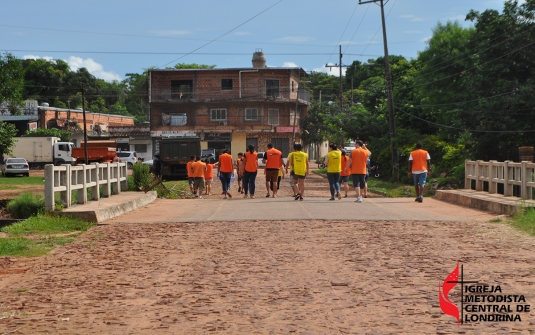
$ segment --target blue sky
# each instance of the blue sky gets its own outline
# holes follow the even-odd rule
[[[325,63],[338,63],[338,46],[342,44],[343,64],[350,64],[355,60],[365,61],[383,55],[380,7],[375,4],[358,5],[358,0],[321,1],[317,0],[267,0],[263,1],[239,0],[206,0],[186,1],[182,0],[122,1],[23,0],[19,1],[3,1],[0,28],[0,52],[10,52],[20,58],[51,58],[67,60],[73,70],[84,66],[95,76],[109,81],[125,79],[125,73],[141,73],[144,68],[171,66],[179,62],[216,65],[220,68],[250,67],[253,52],[258,48],[265,53],[268,66],[298,66],[308,71],[327,71]],[[389,0],[385,6],[389,53],[414,58],[423,50],[437,23],[457,20],[468,27],[471,23],[463,21],[469,10],[502,9],[504,0]]]

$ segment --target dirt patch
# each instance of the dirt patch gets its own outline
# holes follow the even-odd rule
[[[22,334],[46,333],[61,334],[85,333],[158,334],[204,334],[211,331],[220,334],[445,334],[460,331],[454,318],[443,314],[438,306],[437,284],[449,274],[459,260],[464,261],[464,275],[489,285],[498,284],[509,294],[524,294],[528,304],[535,302],[535,268],[534,239],[520,234],[503,224],[483,223],[372,221],[265,221],[135,225],[111,225],[94,227],[70,244],[60,247],[51,255],[35,259],[0,259],[2,304],[7,317],[0,320],[0,333],[16,332]],[[463,334],[528,333],[533,330],[534,311],[522,315],[522,323],[479,323],[460,326]],[[449,295],[453,300],[460,298],[460,289],[456,286]],[[11,268],[21,272],[28,267],[25,273],[10,273]]]

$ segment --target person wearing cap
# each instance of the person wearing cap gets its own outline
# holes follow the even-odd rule
[[[424,189],[426,182],[428,174],[430,174],[430,156],[428,152],[422,149],[423,145],[420,141],[416,145],[416,149],[410,153],[408,164],[408,178],[413,178],[414,183],[415,187],[416,197],[415,201],[421,203],[423,202],[423,197]]]

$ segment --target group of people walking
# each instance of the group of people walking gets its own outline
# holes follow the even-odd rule
[[[245,153],[238,153],[238,158],[235,162],[227,149],[223,150],[217,164],[211,164],[208,159],[203,162],[199,157],[192,156],[187,165],[188,177],[191,192],[201,199],[203,195],[211,195],[211,187],[214,177],[214,168],[217,172],[217,178],[221,181],[222,193],[225,199],[233,197],[230,191],[231,182],[236,178],[238,182],[238,194],[243,194],[243,198],[255,198],[256,188],[256,179],[259,167],[258,162],[258,153],[253,145],[249,145]],[[367,186],[371,153],[362,141],[357,140],[354,149],[349,153],[344,150],[339,150],[336,144],[331,144],[325,162],[327,169],[327,176],[331,196],[329,200],[342,199],[342,187],[344,192],[344,198],[348,197],[350,175],[356,194],[355,202],[360,203],[367,197]],[[282,152],[269,143],[262,161],[265,165],[265,174],[266,198],[277,198],[281,177],[289,172],[292,191],[294,199],[303,201],[305,193],[305,181],[310,171],[307,153],[303,152],[301,143],[295,144],[285,163],[282,157]],[[422,202],[425,183],[430,169],[430,158],[428,152],[422,149],[422,144],[418,143],[415,151],[411,152],[409,159],[409,165],[408,178],[413,177],[417,197],[415,201]]]

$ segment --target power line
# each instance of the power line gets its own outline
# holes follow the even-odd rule
[[[164,67],[185,57],[197,51],[214,42],[225,36],[235,30],[249,22],[262,14],[275,6],[283,1],[284,0],[280,0],[274,4],[266,9],[257,14],[244,22],[223,34],[216,38],[190,52],[174,60],[163,65],[162,67]]]
[[[504,130],[500,131],[486,130],[477,130],[461,128],[442,124],[434,122],[421,118],[409,113],[404,111],[399,108],[396,107],[397,110],[411,117],[430,124],[438,126],[444,128],[459,130],[469,132],[490,133],[530,133],[535,132],[535,130]]]

